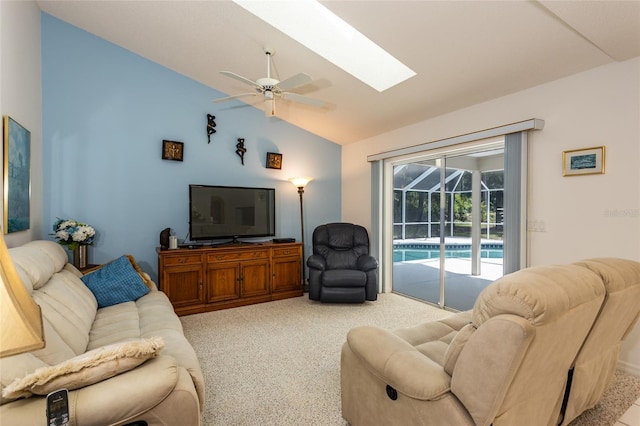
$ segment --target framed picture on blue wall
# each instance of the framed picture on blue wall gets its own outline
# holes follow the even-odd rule
[[[9,116],[5,116],[3,120],[4,150],[4,218],[3,229],[6,234],[30,229],[30,132]]]
[[[277,169],[281,169],[282,165],[282,154],[279,153],[267,152],[266,165],[267,168]]]
[[[183,161],[184,142],[182,142],[167,140],[163,140],[162,155],[162,159],[168,160],[179,161]]]

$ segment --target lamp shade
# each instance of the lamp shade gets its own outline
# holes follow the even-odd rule
[[[4,238],[0,232],[0,358],[45,347],[41,310],[27,290],[21,280],[10,257]]]
[[[303,188],[313,179],[310,177],[292,177],[294,178],[289,178],[289,181],[295,186],[299,188]]]

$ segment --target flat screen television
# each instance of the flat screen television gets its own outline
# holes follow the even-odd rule
[[[190,239],[195,241],[225,239],[231,238],[235,241],[241,238],[264,237],[275,236],[275,188],[261,188],[201,185],[192,184],[189,187],[189,225]]]

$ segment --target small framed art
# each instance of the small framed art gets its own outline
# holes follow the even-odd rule
[[[266,165],[267,168],[277,169],[281,169],[282,165],[282,154],[277,153],[267,152]]]
[[[180,142],[167,140],[163,140],[162,151],[162,159],[169,160],[179,161],[183,161],[183,153],[184,143]]]
[[[565,151],[563,153],[563,176],[573,176],[593,174],[603,174],[605,171],[605,146],[596,147]]]
[[[3,229],[6,234],[30,229],[30,136],[30,132],[9,116],[5,116],[3,121],[4,131],[4,177],[4,218]]]

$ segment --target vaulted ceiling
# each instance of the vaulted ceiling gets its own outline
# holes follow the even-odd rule
[[[228,70],[253,80],[266,76],[265,46],[274,47],[272,77],[283,80],[300,72],[310,74],[315,81],[294,91],[300,94],[323,100],[328,105],[320,109],[288,101],[278,101],[278,118],[339,144],[351,143],[439,115],[606,64],[640,56],[640,1],[526,1],[522,0],[502,1],[322,1],[324,5],[415,71],[417,75],[381,94],[230,1],[147,0],[135,1],[91,1],[42,0],[37,2],[41,10],[228,95],[247,92],[248,85],[220,74],[220,70]],[[217,104],[216,108],[254,107],[241,101]],[[245,101],[262,110],[261,98],[250,97]]]

